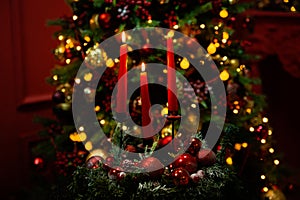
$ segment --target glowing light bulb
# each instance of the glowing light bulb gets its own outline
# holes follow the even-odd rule
[[[56,81],[58,80],[58,75],[53,75],[52,79]]]
[[[202,29],[206,28],[205,27],[205,24],[201,24],[200,27]]]
[[[242,147],[245,148],[249,147],[248,146],[248,143],[244,142],[243,144],[242,142]]]
[[[100,119],[100,124],[103,125],[104,125],[106,121],[103,119],[101,121]]]
[[[220,16],[220,17],[224,18],[228,17],[228,11],[226,9],[222,9],[224,10],[221,10],[219,14]]]
[[[232,165],[233,163],[233,161],[231,157],[229,157],[226,159],[226,163],[229,165]]]
[[[262,190],[265,192],[268,192],[269,188],[268,190],[268,187],[264,187]]]
[[[97,107],[96,105],[94,109],[95,111],[96,112],[100,111],[100,106],[97,105]]]
[[[226,69],[224,70],[220,73],[220,78],[223,82],[224,81],[228,80],[230,76],[229,75],[228,71]]]
[[[80,78],[75,78],[74,80],[76,84],[80,84],[81,80]]]
[[[84,35],[84,39],[86,42],[90,42],[91,40],[91,38],[90,37],[86,35],[85,37]]]
[[[239,143],[236,143],[234,147],[236,149],[234,150],[240,151],[241,150],[241,146],[243,146]]]
[[[264,122],[262,123],[267,123],[268,122],[268,118],[264,117],[263,117],[262,121]]]
[[[290,9],[292,12],[296,12],[296,9],[293,5]]]
[[[91,141],[87,141],[89,142],[86,142],[85,147],[86,150],[88,151],[92,150],[93,146]]]
[[[265,175],[261,175],[261,179],[263,180],[267,177]]]
[[[266,143],[266,139],[261,139],[261,143],[264,144]]]
[[[211,44],[207,47],[207,52],[210,54],[214,54],[216,51],[216,47],[213,43],[209,43]]]
[[[269,152],[272,153],[276,152],[275,151],[273,148],[269,148]]]
[[[190,64],[188,60],[186,60],[188,59],[184,57],[180,63],[180,67],[183,69],[188,69]]]
[[[109,58],[106,62],[106,66],[110,68],[114,66],[114,62],[113,59]]]
[[[88,73],[84,75],[84,80],[88,82],[92,80],[93,74],[92,73]]]
[[[249,130],[250,132],[254,132],[255,128],[254,130],[254,127],[250,127]]]
[[[173,26],[174,29],[178,29],[179,27],[179,25],[177,24]]]
[[[168,114],[168,108],[166,107],[161,110],[161,115],[164,116]]]
[[[272,130],[268,130],[268,135],[271,136],[272,134]]]
[[[274,162],[275,165],[279,165],[280,161],[277,159],[275,159]]]
[[[58,37],[58,41],[59,39],[60,41],[64,39],[64,36],[63,35],[59,35]]]
[[[229,39],[229,33],[225,32],[223,32],[223,39],[227,39],[225,40]]]
[[[73,19],[75,22],[78,18],[78,16],[77,15],[73,15]]]
[[[77,129],[81,132],[85,131],[84,130],[84,127],[82,126],[81,126]]]
[[[76,50],[79,51],[81,50],[81,46],[76,46]]]

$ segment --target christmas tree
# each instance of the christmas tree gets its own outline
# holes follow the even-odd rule
[[[60,199],[158,199],[253,199],[278,197],[284,199],[280,189],[280,158],[273,146],[272,129],[269,125],[267,115],[264,111],[266,104],[263,96],[254,90],[260,83],[259,78],[252,75],[251,64],[256,55],[249,55],[243,50],[248,44],[246,40],[240,40],[238,30],[245,29],[252,25],[250,18],[239,14],[245,11],[251,5],[232,0],[200,0],[196,1],[168,0],[143,0],[139,1],[123,0],[67,0],[68,4],[73,11],[73,15],[48,22],[61,28],[55,35],[59,45],[52,51],[58,62],[47,81],[56,88],[53,96],[55,120],[37,118],[46,128],[39,133],[46,139],[33,149],[37,169],[44,178],[38,180],[56,185],[49,193]]]

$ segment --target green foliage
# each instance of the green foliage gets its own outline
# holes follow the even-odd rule
[[[232,170],[223,165],[217,164],[211,167],[203,168],[205,175],[198,183],[194,183],[190,180],[189,186],[175,186],[172,181],[172,178],[165,175],[158,179],[152,179],[144,177],[140,174],[129,174],[122,180],[118,181],[112,180],[108,177],[107,172],[100,168],[91,170],[84,167],[78,167],[74,173],[71,182],[67,188],[67,191],[62,199],[83,199],[87,200],[104,199],[129,199],[133,200],[146,199],[162,199],[160,200],[177,199],[179,200],[186,199],[194,200],[199,199],[248,199],[243,196],[236,196],[245,191],[241,183]]]

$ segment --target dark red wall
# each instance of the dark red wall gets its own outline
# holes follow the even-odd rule
[[[1,166],[0,177],[1,199],[9,199],[7,195],[14,196],[20,185],[26,185],[28,178],[28,169],[29,165],[28,157],[29,153],[28,144],[36,139],[35,134],[40,127],[32,123],[33,115],[51,115],[51,107],[50,102],[53,89],[45,83],[45,77],[49,75],[50,70],[53,66],[54,60],[50,50],[56,46],[56,42],[51,38],[55,28],[46,27],[46,20],[56,18],[70,12],[70,10],[62,0],[41,1],[33,0],[2,0],[0,3],[0,16],[1,22],[0,41],[0,58],[1,62],[0,71],[0,88],[1,86],[0,111],[0,150]]]

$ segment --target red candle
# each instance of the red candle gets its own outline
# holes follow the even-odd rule
[[[117,90],[117,97],[116,99],[117,103],[116,108],[116,112],[121,113],[126,113],[127,111],[127,74],[126,76],[127,70],[127,44],[122,44],[120,47],[120,65],[118,77]],[[124,43],[126,39],[125,37],[126,37],[124,32],[122,32],[122,42]]]
[[[167,40],[167,69],[168,69],[167,73],[167,77],[168,95],[168,107],[169,113],[176,113],[178,110],[177,97],[176,76],[174,57],[173,48],[173,42],[171,37],[168,37]]]
[[[140,75],[140,90],[141,94],[142,110],[142,125],[143,127],[148,125],[151,121],[149,114],[150,109],[151,105],[150,100],[148,87],[147,72],[145,72],[145,65],[146,64],[142,63],[142,67]],[[151,134],[150,129],[143,128],[143,138],[147,138],[151,136]]]

